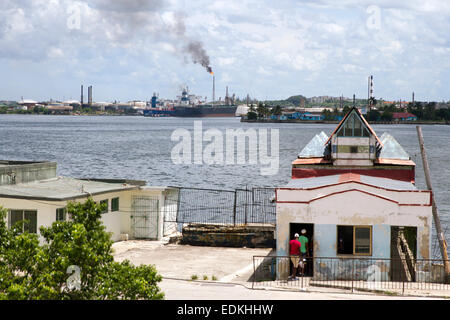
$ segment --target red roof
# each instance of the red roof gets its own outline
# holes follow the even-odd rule
[[[404,113],[397,112],[395,113],[393,113],[393,118],[396,119],[407,118],[412,117],[417,118],[417,116],[411,113],[403,112]]]

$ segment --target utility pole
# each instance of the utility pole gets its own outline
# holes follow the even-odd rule
[[[436,204],[434,198],[435,198],[432,194],[432,212],[437,234],[438,239],[442,257],[443,261],[446,278],[446,283],[450,283],[450,262],[448,256],[447,249],[447,245],[442,229],[440,221],[437,210]],[[430,171],[424,144],[423,138],[422,131],[420,126],[416,126],[422,158],[423,166],[424,169],[426,182],[428,190],[432,192],[432,188],[430,175]]]

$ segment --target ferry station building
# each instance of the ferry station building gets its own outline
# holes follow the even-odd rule
[[[292,178],[286,186],[276,189],[276,246],[277,256],[289,256],[289,241],[295,233],[299,233],[305,228],[309,242],[309,257],[326,257],[345,260],[356,258],[371,260],[380,259],[379,268],[388,276],[391,269],[389,262],[402,256],[398,246],[399,237],[407,230],[409,247],[416,259],[429,259],[431,246],[432,208],[432,191],[418,190],[415,184],[415,163],[392,136],[386,133],[379,138],[357,108],[352,108],[342,120],[329,137],[322,132],[314,137],[304,148],[292,164]],[[286,278],[290,273],[289,268],[278,268],[277,276],[281,279]],[[320,265],[314,264],[314,272],[320,272]]]

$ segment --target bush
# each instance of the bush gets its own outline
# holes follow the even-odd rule
[[[62,221],[54,222],[51,227],[41,227],[40,232],[45,241],[41,246],[37,234],[21,233],[21,226],[8,229],[5,222],[6,211],[0,208],[0,280],[0,299],[50,299],[54,300],[77,299],[163,299],[164,295],[156,284],[162,280],[153,266],[142,265],[137,267],[126,261],[120,263],[113,261],[112,250],[112,241],[101,222],[102,206],[96,203],[90,198],[84,203],[68,203],[69,221]]]

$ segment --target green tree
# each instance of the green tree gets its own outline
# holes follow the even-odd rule
[[[381,119],[381,114],[378,110],[372,109],[367,113],[367,117],[368,121],[380,121]]]
[[[414,102],[414,104],[410,103],[408,104],[407,111],[417,116],[419,120],[422,120],[424,117],[424,112],[423,107],[421,102]]]
[[[435,120],[436,118],[436,114],[435,107],[436,103],[434,102],[430,102],[425,104],[423,118],[425,120]]]
[[[344,116],[350,111],[351,107],[347,105],[343,107],[341,114],[341,116]]]
[[[276,105],[272,110],[272,114],[276,116],[282,115],[282,107],[281,109],[280,105]]]
[[[328,109],[323,109],[322,113],[320,113],[324,116],[324,120],[328,121],[330,120],[334,120],[335,118],[335,117],[332,111],[326,110]]]
[[[20,226],[8,229],[5,222],[6,210],[0,210],[0,280],[0,299],[50,299],[54,300],[75,299],[163,299],[164,295],[156,284],[162,279],[153,266],[142,265],[137,267],[126,261],[119,263],[113,260],[111,239],[101,221],[103,205],[97,204],[90,198],[84,203],[69,203],[67,209],[70,217],[69,221],[61,221],[55,222],[49,227],[40,227],[40,233],[45,241],[41,246],[37,234],[22,233]],[[71,278],[76,281],[70,283]]]
[[[257,104],[259,105],[258,106],[256,110],[258,117],[259,118],[263,118],[267,116],[270,113],[268,108],[261,102]]]
[[[393,113],[390,111],[384,111],[381,115],[381,120],[384,121],[392,121],[393,117]]]
[[[247,119],[252,120],[256,120],[258,116],[256,112],[255,108],[253,104],[252,103],[249,107],[249,109],[247,113]]]

